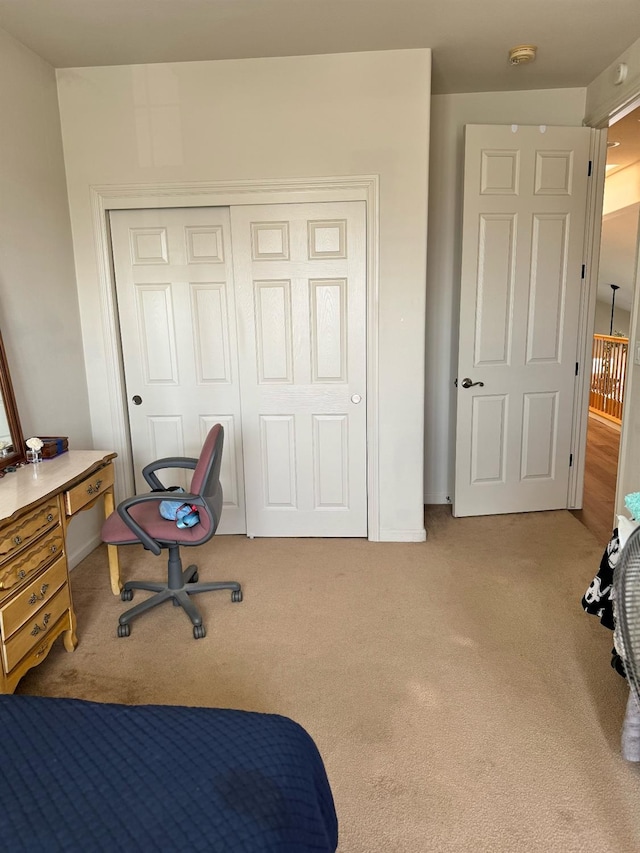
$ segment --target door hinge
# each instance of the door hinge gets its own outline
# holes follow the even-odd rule
[[[578,376],[579,374],[579,364],[580,363],[576,362],[575,367],[575,375]]]
[[[569,467],[572,467],[573,463],[573,455],[574,454],[570,453],[569,462]]]
[[[586,276],[586,264],[582,264],[581,271],[581,279],[584,280]]]
[[[592,160],[589,160],[588,163],[588,177],[591,177],[592,173]]]

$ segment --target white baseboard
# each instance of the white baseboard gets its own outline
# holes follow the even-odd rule
[[[76,549],[71,553],[67,553],[67,558],[69,570],[74,568],[97,547],[101,544],[101,539],[99,535],[96,535]]]
[[[438,505],[451,504],[451,500],[449,496],[445,493],[428,493],[424,495],[424,505]]]
[[[418,530],[397,530],[381,529],[379,533],[380,537],[378,541],[387,542],[425,542],[427,537],[425,528]]]

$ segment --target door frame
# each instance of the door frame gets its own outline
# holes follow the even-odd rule
[[[228,207],[246,205],[358,201],[366,202],[366,289],[367,427],[367,492],[368,540],[380,542],[379,443],[379,398],[378,377],[379,319],[379,175],[366,175],[272,180],[100,185],[90,187],[93,233],[96,246],[100,320],[107,348],[107,397],[117,459],[116,489],[119,499],[134,492],[132,454],[129,437],[125,387],[108,216],[110,209],[157,209],[177,207]]]
[[[583,124],[593,129],[592,149],[593,175],[594,179],[589,196],[585,234],[585,262],[587,266],[586,285],[581,298],[581,313],[576,357],[580,365],[584,365],[581,382],[576,383],[574,402],[573,433],[574,464],[570,475],[568,509],[581,509],[583,502],[584,483],[593,333],[596,303],[605,176],[607,131],[613,119],[619,119],[640,105],[640,78],[636,83],[600,106],[598,111],[585,116]],[[625,462],[627,447],[624,413],[623,412],[617,473],[616,502],[619,498],[620,471]],[[628,374],[633,359],[629,359],[627,369]]]
[[[571,446],[574,462],[570,468],[567,501],[567,509],[581,509],[583,497],[591,371],[592,341],[596,304],[600,246],[600,238],[604,189],[606,156],[606,130],[594,129],[591,134],[590,158],[592,166],[592,181],[588,191],[583,258],[585,266],[585,278],[580,300],[578,331],[576,344],[576,361],[579,366],[578,378],[582,380],[575,383],[574,392]]]

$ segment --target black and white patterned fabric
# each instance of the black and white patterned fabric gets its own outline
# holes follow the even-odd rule
[[[582,606],[587,613],[597,616],[600,620],[602,625],[613,631],[615,627],[613,592],[613,576],[621,551],[620,538],[616,527],[604,551],[597,574],[593,579],[582,599]],[[622,676],[626,678],[623,661],[614,646],[612,650],[611,666]]]

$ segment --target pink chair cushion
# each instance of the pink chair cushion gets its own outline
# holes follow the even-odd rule
[[[207,536],[210,528],[210,520],[206,512],[200,512],[200,523],[190,528],[179,529],[174,521],[166,520],[160,515],[159,508],[160,501],[148,501],[132,507],[130,511],[132,517],[153,538],[163,542],[197,544]],[[102,528],[102,540],[110,544],[133,544],[140,541],[125,523],[117,512],[113,512],[105,522]]]
[[[204,480],[215,446],[219,433],[222,428],[220,424],[216,424],[209,432],[206,438],[196,467],[191,481],[190,490],[192,494],[200,494],[204,484]]]

